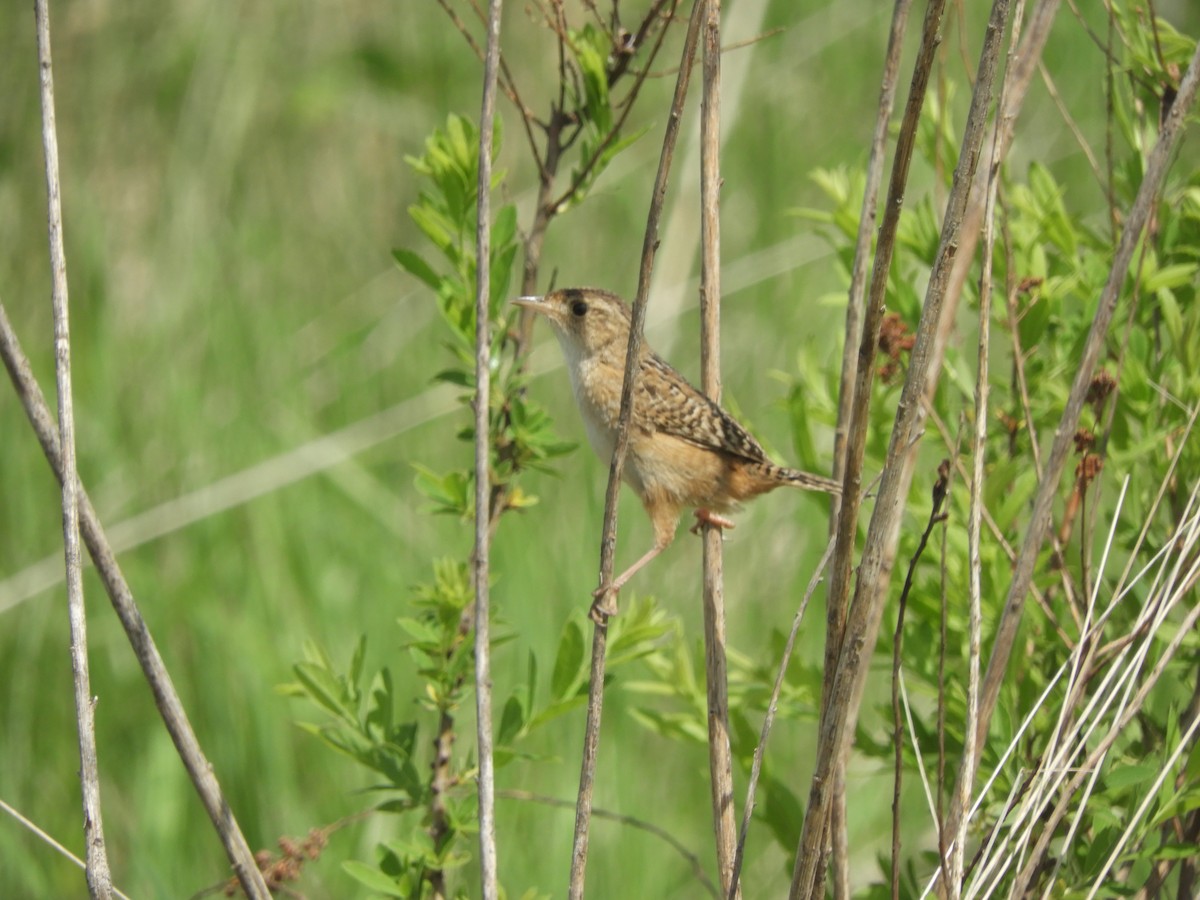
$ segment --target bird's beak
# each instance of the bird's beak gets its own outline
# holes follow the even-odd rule
[[[538,294],[538,296],[522,296],[517,298],[512,301],[515,305],[538,312],[544,312],[546,308],[545,297]]]

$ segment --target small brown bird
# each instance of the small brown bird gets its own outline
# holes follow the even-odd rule
[[[697,522],[730,529],[734,523],[719,514],[730,511],[741,502],[784,485],[838,494],[841,485],[832,480],[770,463],[759,443],[726,412],[687,382],[684,377],[643,343],[623,477],[639,496],[654,526],[654,547],[608,585],[595,592],[600,601],[616,592],[638,571],[672,543],[682,509],[694,508]],[[568,287],[543,296],[520,297],[515,303],[545,316],[562,347],[572,386],[590,441],[601,460],[610,461],[615,446],[626,355],[631,324],[631,310],[618,296],[598,289]]]

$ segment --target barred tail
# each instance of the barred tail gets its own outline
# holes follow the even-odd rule
[[[779,468],[779,474],[788,484],[802,489],[818,491],[833,494],[840,494],[842,489],[841,483],[828,478],[788,468]]]

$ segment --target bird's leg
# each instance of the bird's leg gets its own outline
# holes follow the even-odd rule
[[[708,524],[720,529],[731,529],[735,527],[735,523],[728,518],[720,515],[706,508],[697,508],[694,512],[696,521],[689,531],[693,534],[699,534],[704,524]]]
[[[590,616],[596,623],[601,623],[600,616],[607,617],[617,614],[615,599],[618,592],[631,577],[665,549],[666,545],[660,545],[657,541],[654,546],[637,561],[628,568],[609,584],[601,587],[593,592],[594,602],[591,607]]]
[[[680,511],[678,504],[670,497],[645,491],[642,495],[643,504],[652,522],[655,535],[655,544],[644,555],[609,584],[603,585],[593,592],[594,601],[589,616],[598,624],[603,624],[607,618],[617,613],[615,598],[620,589],[635,574],[669,546],[673,541]]]

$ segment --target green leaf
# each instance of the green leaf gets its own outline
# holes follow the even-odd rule
[[[370,889],[388,896],[402,898],[411,896],[411,888],[406,884],[401,884],[400,880],[387,876],[377,868],[355,860],[347,860],[342,863],[343,870],[356,880]]]
[[[443,280],[419,254],[403,248],[393,249],[393,256],[397,263],[405,270],[437,292],[441,287]]]
[[[605,64],[607,36],[590,23],[580,30],[569,32],[570,46],[581,74],[584,87],[584,105],[588,119],[600,133],[605,133],[611,128],[612,116],[608,87],[608,78]]]
[[[1197,263],[1178,263],[1164,266],[1151,274],[1145,279],[1145,290],[1152,292],[1165,288],[1173,289],[1190,285],[1197,276]]]
[[[461,369],[446,369],[437,373],[433,379],[436,382],[442,382],[452,384],[466,388],[473,388],[474,384],[474,374]]]
[[[525,723],[526,713],[521,700],[514,695],[509,697],[502,714],[499,728],[497,732],[497,743],[503,745],[509,745],[518,737]]]
[[[535,709],[537,677],[538,669],[536,656],[531,649],[528,654],[527,674],[525,688],[526,692],[525,701],[525,709],[528,711]]]
[[[1165,844],[1153,851],[1152,858],[1160,860],[1173,860],[1194,859],[1197,855],[1197,848],[1195,844]]]
[[[1164,325],[1173,342],[1178,346],[1182,343],[1184,326],[1181,310],[1173,291],[1162,287],[1156,294]]]
[[[1143,764],[1118,765],[1105,777],[1105,784],[1109,790],[1120,790],[1132,786],[1141,785],[1150,781],[1155,777],[1157,770],[1154,766]]]
[[[438,646],[441,642],[441,636],[439,632],[423,621],[412,617],[398,617],[397,622],[410,636],[420,643]]]
[[[365,634],[360,636],[352,656],[348,677],[351,684],[358,685],[361,681],[365,659],[367,638]]]
[[[514,242],[517,234],[517,211],[515,205],[507,204],[498,211],[492,227],[491,239],[493,248],[500,247],[506,247]]]
[[[433,511],[466,517],[470,515],[473,505],[473,496],[471,490],[473,479],[472,474],[464,471],[454,471],[441,475],[419,464],[413,464],[417,473],[414,479],[414,484],[418,491],[434,502]]]
[[[344,693],[334,676],[327,670],[309,663],[299,663],[293,666],[293,672],[311,699],[339,718],[353,719],[356,711],[348,707],[344,701]]]
[[[574,695],[582,682],[584,662],[584,637],[582,628],[576,620],[568,619],[564,626],[557,653],[551,680],[551,695],[554,700],[564,700]]]
[[[455,224],[430,204],[411,205],[408,210],[410,217],[431,242],[453,261],[458,259]]]

